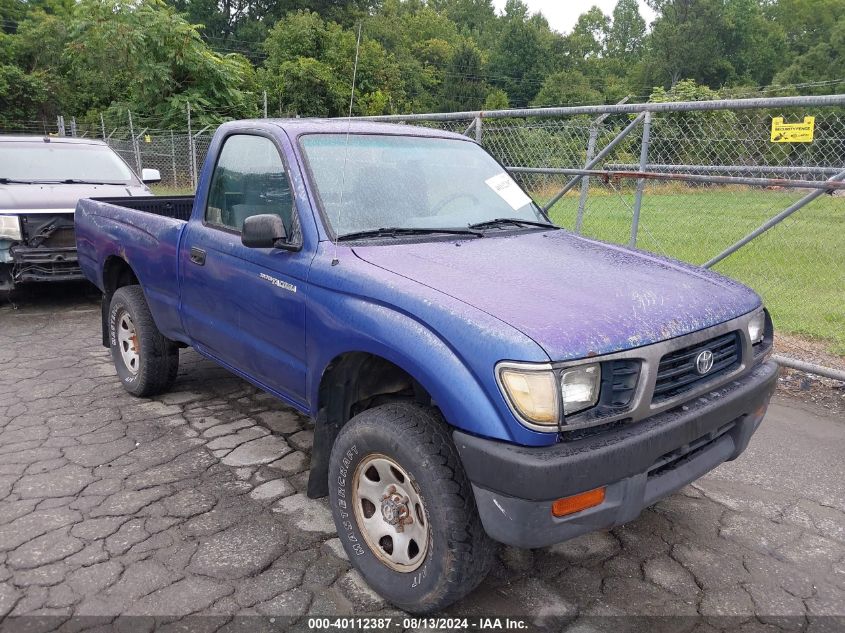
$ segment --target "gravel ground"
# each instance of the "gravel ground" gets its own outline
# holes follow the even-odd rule
[[[96,297],[75,285],[18,298],[18,307],[0,306],[0,612],[5,628],[80,630],[104,624],[120,614],[125,628],[151,629],[149,618],[173,630],[306,627],[308,615],[399,615],[374,594],[350,567],[336,536],[327,505],[304,496],[312,434],[309,421],[188,349],[182,352],[179,378],[173,393],[143,401],[127,395],[116,379],[108,351],[99,345],[99,310]],[[648,510],[630,524],[536,551],[502,548],[496,568],[482,587],[449,610],[452,615],[519,616],[530,624],[583,630],[635,628],[708,631],[719,629],[845,631],[845,418],[840,414],[779,397],[745,455]],[[650,620],[620,619],[632,615],[656,617]]]

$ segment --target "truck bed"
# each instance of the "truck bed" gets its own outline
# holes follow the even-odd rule
[[[91,198],[96,201],[161,216],[185,221],[189,220],[192,210],[194,199],[193,194],[183,196],[169,196],[139,197],[135,196]]]
[[[178,255],[181,236],[191,214],[193,196],[170,197],[117,197],[80,199],[75,214],[75,230],[80,266],[84,274],[102,290],[106,290],[106,275],[111,266],[122,261],[130,267],[143,287],[150,310],[159,329],[167,336],[178,340],[181,332],[181,320],[178,313],[179,293]]]

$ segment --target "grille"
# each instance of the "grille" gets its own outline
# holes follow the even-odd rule
[[[638,380],[640,368],[640,361],[634,360],[616,360],[603,363],[602,377],[603,381],[601,397],[601,404],[611,407],[626,407],[632,399]]]
[[[660,360],[653,398],[653,402],[660,402],[674,397],[694,388],[700,382],[712,379],[735,369],[740,363],[740,348],[738,332],[732,332],[667,354]],[[706,375],[701,375],[696,371],[695,362],[699,353],[706,350],[712,351],[714,357],[712,369]]]

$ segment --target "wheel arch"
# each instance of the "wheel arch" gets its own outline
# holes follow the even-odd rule
[[[328,334],[318,337],[323,341],[341,340],[343,344],[316,348],[322,356],[311,359],[313,381],[309,385],[309,402],[315,425],[308,493],[313,498],[325,496],[328,491],[328,464],[334,440],[342,427],[352,416],[387,399],[402,398],[437,407],[444,419],[450,426],[475,434],[507,441],[514,441],[513,430],[499,412],[482,380],[458,353],[432,330],[420,328],[419,322],[412,323],[395,312],[382,313],[378,327],[366,328],[368,332],[378,332],[379,336],[340,338]],[[374,375],[360,383],[360,375],[374,369]]]
[[[432,396],[423,384],[408,371],[395,362],[377,353],[361,351],[347,351],[338,354],[324,367],[317,390],[315,436],[312,450],[308,489],[308,493],[313,499],[328,495],[328,462],[333,444],[340,430],[353,416],[388,400],[402,399],[428,405],[433,404]]]
[[[102,272],[103,295],[101,307],[102,343],[103,347],[109,347],[108,326],[108,313],[112,297],[117,289],[124,286],[140,284],[135,272],[127,261],[118,255],[109,255],[104,262]]]

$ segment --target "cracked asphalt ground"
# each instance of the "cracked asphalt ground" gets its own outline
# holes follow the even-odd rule
[[[308,420],[188,349],[183,351],[175,391],[148,401],[127,395],[116,378],[108,351],[100,346],[98,298],[82,286],[66,286],[24,293],[17,308],[0,306],[0,611],[8,627],[83,629],[81,622],[103,622],[70,616],[158,616],[158,624],[214,630],[247,621],[251,631],[271,618],[231,619],[235,615],[279,616],[283,622],[305,628],[306,614],[397,614],[363,583],[343,555],[326,504],[304,496],[312,435]],[[669,629],[843,630],[845,621],[845,420],[778,398],[746,453],[617,529],[588,535],[558,546],[531,551],[502,548],[496,568],[480,588],[449,611],[452,615],[525,616],[530,623],[568,624],[579,630],[632,627],[636,621],[594,617],[627,615],[676,616]],[[219,617],[184,619],[192,613]],[[22,615],[53,616],[41,620]]]

